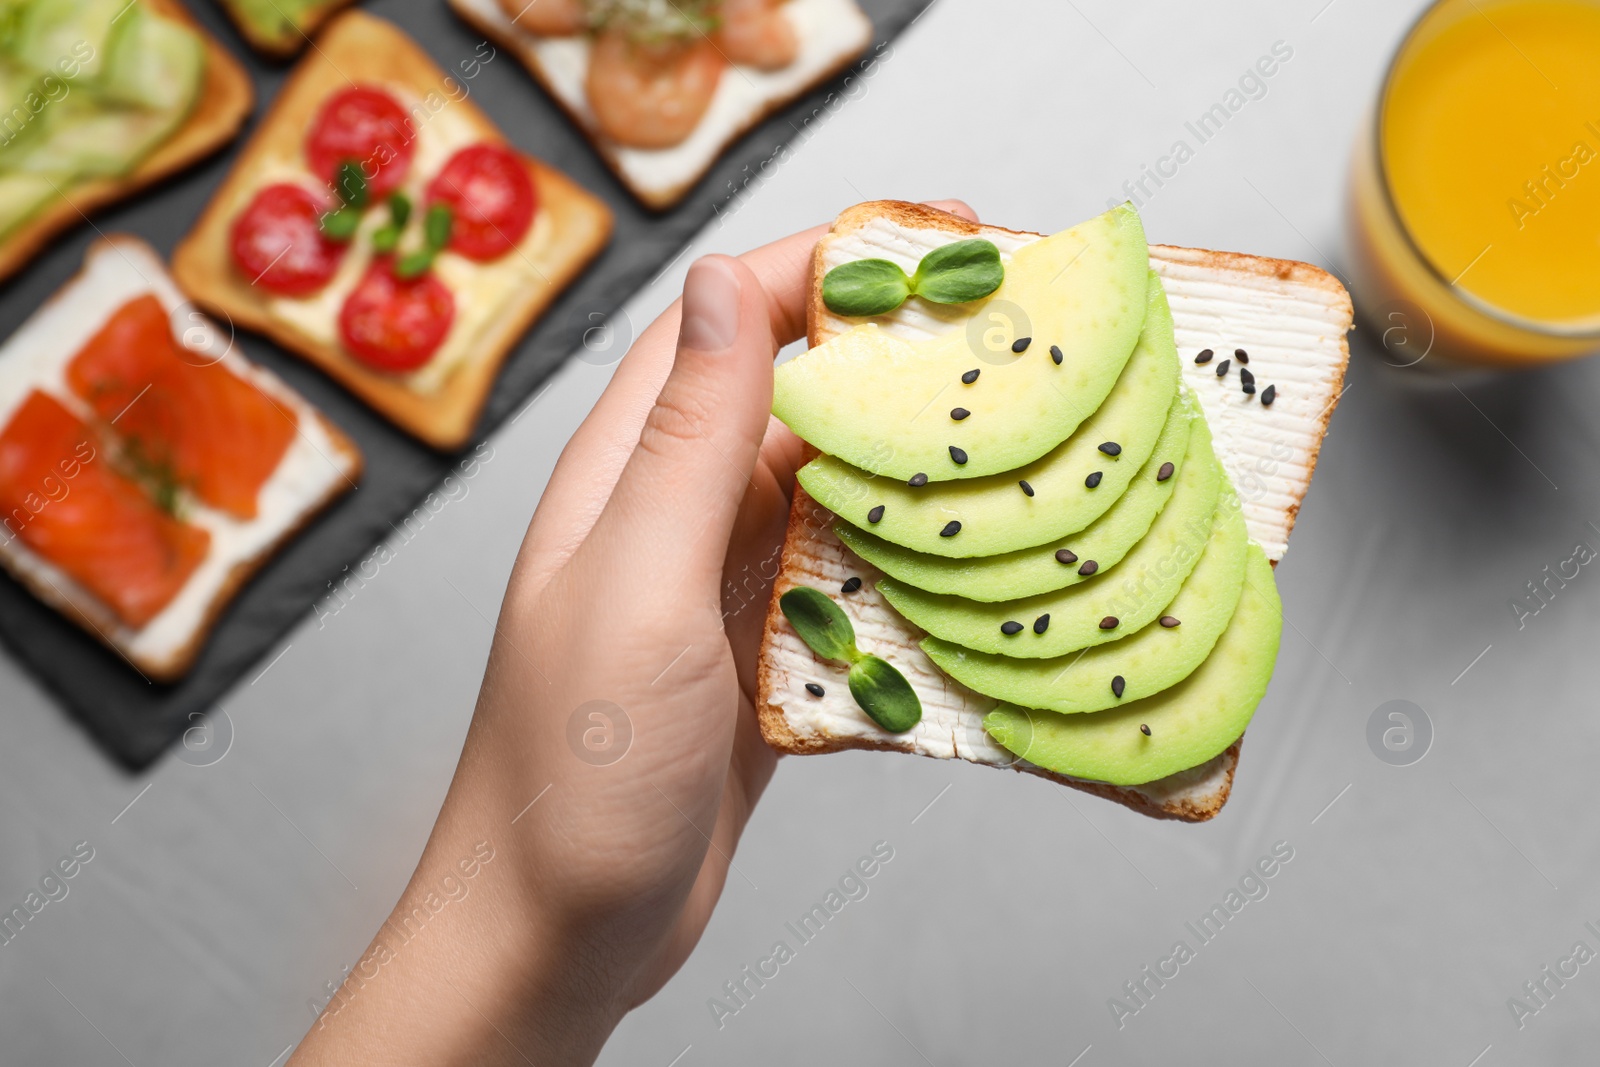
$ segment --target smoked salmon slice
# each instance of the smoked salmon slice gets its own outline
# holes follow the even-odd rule
[[[139,296],[119,308],[73,359],[67,369],[67,383],[122,440],[125,458],[166,489],[186,488],[205,503],[242,519],[256,518],[260,489],[279,465],[297,433],[297,414],[227,367],[181,348],[173,337],[168,313],[155,295]]]
[[[61,569],[112,610],[127,626],[140,629],[167,606],[207,554],[211,535],[205,530],[179,521],[156,506],[136,483],[113,470],[103,449],[88,425],[54,398],[36,389],[25,399],[0,434],[0,519],[7,535],[14,535],[32,550]]]

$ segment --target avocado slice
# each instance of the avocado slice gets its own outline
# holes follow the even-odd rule
[[[1207,428],[1192,397],[1182,396],[1174,400],[1156,447],[1122,496],[1105,514],[1086,527],[1048,544],[988,557],[952,559],[903,548],[840,520],[835,525],[835,533],[851,551],[892,577],[918,589],[985,602],[1020,599],[1077,584],[1093,576],[1080,574],[1080,567],[1092,559],[1100,571],[1116,565],[1147,532],[1181,480],[1213,477],[1206,466],[1215,464]],[[1164,463],[1174,468],[1166,480],[1158,478]]]
[[[103,68],[109,44],[119,18],[133,6],[130,0],[32,0],[17,17],[17,37],[9,46],[13,56],[40,73],[55,71],[57,62],[87,54],[79,63],[78,79],[85,83],[97,77]]]
[[[1011,256],[1002,285],[979,306],[970,305],[972,326],[913,342],[891,336],[870,322],[858,326],[776,368],[772,411],[799,436],[827,454],[877,475],[904,480],[923,472],[933,482],[995,474],[1030,464],[1068,438],[1103,403],[1128,361],[1144,323],[1149,285],[1148,249],[1137,211],[1125,204],[1069,230],[1026,245]],[[963,420],[950,417],[956,406],[971,411]],[[968,385],[961,376],[975,369],[981,374]],[[959,463],[951,448],[964,449],[965,463]],[[1064,355],[1059,365],[1052,357],[1052,346]]]
[[[985,717],[985,729],[997,743],[1039,767],[1073,777],[1119,785],[1138,785],[1199,765],[1224,751],[1245,731],[1271,679],[1281,636],[1281,604],[1265,554],[1252,553],[1238,604],[1229,625],[1203,664],[1180,683],[1125,707],[1092,714],[1067,715],[1003,705]]]
[[[1019,659],[974,652],[935,638],[926,638],[921,645],[936,665],[969,688],[1005,702],[1062,713],[1091,713],[1122,706],[1161,691],[1183,680],[1204,661],[1234,615],[1248,568],[1257,555],[1272,580],[1263,549],[1247,540],[1242,512],[1228,511],[1193,571],[1161,616],[1179,621],[1170,627],[1157,620],[1121,639],[1055,659]],[[1113,687],[1113,678],[1125,679],[1120,696]]]
[[[891,578],[880,579],[876,587],[894,609],[928,634],[973,650],[1022,658],[1049,658],[1122,638],[1156,620],[1193,568],[1225,511],[1240,508],[1232,493],[1222,494],[1224,475],[1215,460],[1210,465],[1192,464],[1192,472],[1208,471],[1209,477],[1179,485],[1145,537],[1115,567],[1089,581],[1054,592],[998,603],[986,603],[924,592]],[[1012,622],[1021,624],[1021,631],[1007,635],[1001,627]],[[1033,629],[1044,615],[1050,616],[1044,634]],[[1102,620],[1116,618],[1115,627],[1101,629]]]
[[[1178,390],[1180,374],[1170,314],[1159,278],[1149,274],[1145,326],[1132,355],[1103,404],[1069,438],[1040,459],[1005,473],[917,487],[878,477],[830,455],[819,456],[799,471],[798,480],[811,497],[839,516],[889,542],[924,553],[955,558],[991,556],[1053,541],[1094,522],[1115,504],[1155,446]],[[1108,442],[1121,450],[1114,457],[1099,450]],[[1102,474],[1092,489],[1085,481],[1093,471]],[[959,522],[959,532],[950,537],[941,533]],[[884,510],[874,524],[870,514],[881,505]],[[1018,483],[1027,482],[1031,496]]]

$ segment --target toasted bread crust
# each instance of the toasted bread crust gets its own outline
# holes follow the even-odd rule
[[[455,450],[469,441],[500,368],[519,338],[604,247],[610,236],[613,217],[605,205],[558,171],[530,158],[524,158],[539,195],[539,210],[556,228],[551,240],[551,261],[541,271],[550,284],[530,286],[523,300],[497,319],[480,339],[479,353],[452,372],[437,392],[421,395],[394,377],[369,369],[346,354],[340,346],[323,342],[272,313],[269,295],[240,275],[230,258],[229,235],[232,223],[254,190],[249,180],[258,166],[274,156],[290,155],[328,94],[353,80],[399,85],[421,95],[436,91],[448,76],[394,25],[356,10],[337,16],[319,39],[317,49],[296,67],[276,101],[196,225],[174,251],[173,274],[181,288],[206,309],[267,336],[311,362],[400,427],[439,450]],[[505,138],[468,98],[449,104],[468,119],[484,140],[505,143]]]
[[[794,754],[816,754],[861,748],[913,753],[912,742],[887,733],[880,737],[799,733],[777,700],[779,666],[775,637],[787,627],[777,599],[796,583],[814,536],[813,503],[796,487],[779,570],[767,615],[758,678],[759,719],[764,739],[777,750]],[[1214,818],[1229,798],[1243,738],[1207,764],[1140,787],[1126,787],[1069,778],[1019,761],[1012,767],[1108,799],[1151,817],[1196,822]],[[1320,290],[1350,319],[1350,299],[1336,279],[1313,265],[1250,255],[1152,245],[1149,252],[1154,263],[1184,265],[1212,272],[1274,279]],[[957,237],[1009,235],[1026,240],[1038,235],[981,224],[923,205],[899,201],[874,201],[847,208],[836,218],[828,237],[841,236],[882,220],[908,229],[936,229]],[[819,345],[831,336],[830,316],[822,303],[822,280],[825,273],[826,237],[815,249],[807,315],[808,344]],[[1320,416],[1316,447],[1308,458],[1305,480],[1309,481],[1334,404],[1330,403]],[[1306,488],[1302,484],[1286,513],[1291,529]],[[1341,361],[1334,387],[1335,399],[1342,386],[1345,368]],[[1348,359],[1348,343],[1343,333],[1338,340],[1344,360]],[[1218,779],[1208,789],[1195,790],[1210,778]],[[808,448],[807,460],[816,453]]]
[[[207,157],[231,141],[254,106],[254,88],[242,65],[197,23],[178,0],[145,0],[155,11],[184,22],[201,35],[206,52],[204,84],[194,110],[178,129],[128,174],[113,178],[102,178],[62,188],[62,196],[11,232],[0,244],[0,281],[9,278],[61,233],[87,219],[97,209],[126,198]]]
[[[287,60],[299,54],[326,21],[342,9],[353,4],[356,0],[326,0],[307,10],[302,21],[294,26],[293,32],[280,37],[264,33],[241,12],[235,0],[219,0],[221,5],[240,34],[257,52],[276,60]]]
[[[859,57],[859,51],[842,56],[809,81],[792,92],[768,101],[726,137],[720,147],[692,177],[666,189],[649,189],[636,184],[623,168],[617,146],[601,133],[591,117],[577,110],[556,90],[533,45],[533,35],[510,23],[482,15],[469,4],[456,0],[449,0],[450,6],[463,21],[518,58],[530,75],[582,133],[617,178],[640,203],[654,211],[664,211],[676,205],[701,181],[728,148],[775,113],[848,69]]]
[[[17,565],[10,552],[33,554],[24,546],[13,543],[7,553],[0,553],[0,567],[41,600],[71,619],[151,680],[171,684],[184,676],[194,664],[219,617],[250,578],[319,515],[357,484],[364,471],[364,457],[351,438],[284,383],[277,382],[277,399],[293,396],[299,403],[299,415],[316,419],[334,451],[327,459],[343,469],[343,481],[333,482],[321,496],[306,503],[292,524],[256,554],[235,564],[209,604],[203,618],[184,645],[161,658],[141,656],[112,637],[121,626],[111,609],[86,593],[57,586],[37,571]],[[114,250],[118,245],[135,248],[152,258],[160,258],[138,237],[114,233],[92,243],[80,268],[43,306],[52,305],[83,280],[93,256]]]

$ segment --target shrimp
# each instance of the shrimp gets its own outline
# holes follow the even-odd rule
[[[589,14],[584,0],[500,0],[500,5],[505,14],[526,31],[541,36],[571,36],[583,32],[589,25]]]
[[[730,62],[769,71],[786,67],[797,57],[799,44],[794,24],[783,10],[784,0],[722,0],[720,7],[720,25],[715,35],[717,43]]]
[[[642,148],[664,148],[678,144],[689,135],[709,107],[726,63],[711,41],[703,36],[645,41],[631,39],[625,28],[614,27],[603,30],[595,39],[586,79],[587,100],[603,133],[620,144]]]

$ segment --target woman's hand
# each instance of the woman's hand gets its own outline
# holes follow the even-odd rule
[[[803,335],[817,227],[739,257],[709,256],[690,267],[682,298],[641,335],[555,468],[519,554],[463,756],[426,851],[400,904],[293,1059],[292,1063],[543,1064],[590,1063],[621,1016],[656,992],[681,965],[700,937],[727,877],[739,836],[776,763],[757,730],[755,683],[760,639],[785,528],[801,443],[770,415],[773,358],[781,346]]]

